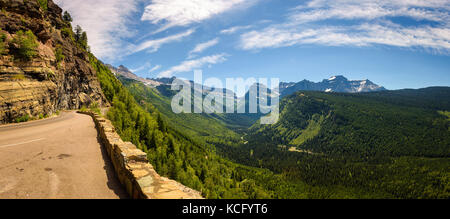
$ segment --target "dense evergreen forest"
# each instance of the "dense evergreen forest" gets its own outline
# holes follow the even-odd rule
[[[199,142],[210,144],[209,148],[215,148],[217,155],[242,165],[239,169],[239,179],[245,182],[249,180],[271,198],[450,198],[449,161],[450,143],[448,112],[450,108],[448,100],[450,93],[448,88],[432,88],[420,90],[391,91],[363,94],[332,94],[317,92],[299,92],[283,99],[281,105],[281,120],[274,125],[262,126],[257,123],[248,129],[239,128],[231,129],[221,121],[204,114],[186,114],[172,115],[170,108],[170,93],[165,89],[154,89],[132,80],[121,78],[121,80],[136,99],[149,112],[158,110],[176,127],[182,127],[182,132]],[[251,172],[247,167],[255,167]]]
[[[450,198],[450,139],[448,113],[450,92],[450,88],[428,88],[430,89],[396,91],[362,94],[332,94],[316,92],[299,92],[283,99],[281,106],[281,118],[278,123],[268,126],[253,125],[245,139],[250,143],[233,149],[222,144],[221,151],[234,161],[248,165],[262,167],[284,175],[292,182],[300,182],[315,186],[330,188],[341,187],[343,192],[349,188],[377,197],[390,198]]]
[[[185,129],[177,127],[166,121],[166,116],[162,115],[156,107],[139,99],[144,107],[140,106],[131,94],[104,64],[91,55],[91,64],[95,69],[105,95],[112,104],[107,116],[113,123],[123,140],[132,142],[148,154],[148,158],[158,173],[176,180],[190,187],[202,192],[205,197],[213,199],[220,198],[278,198],[278,193],[273,189],[267,187],[265,183],[270,180],[274,185],[279,186],[277,182],[281,182],[280,177],[267,170],[240,165],[229,161],[217,155],[213,146],[202,141],[194,139],[195,135],[191,137],[183,132]]]
[[[150,112],[159,111],[164,119],[173,127],[190,136],[190,137],[202,142],[209,141],[213,141],[218,139],[227,140],[227,144],[237,143],[240,136],[234,131],[226,126],[230,123],[224,122],[224,118],[221,118],[220,115],[208,114],[175,114],[171,108],[171,97],[174,95],[175,91],[171,91],[169,86],[164,85],[160,86],[156,89],[147,86],[134,80],[119,76],[120,80],[143,108]]]

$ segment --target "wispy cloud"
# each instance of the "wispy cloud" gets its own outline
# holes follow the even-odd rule
[[[149,68],[152,66],[150,62],[146,62],[145,64],[139,67],[132,69],[130,69],[131,72],[136,73],[136,72],[140,72]]]
[[[190,1],[182,0],[153,0],[151,4],[146,7],[141,19],[143,21],[149,21],[154,24],[161,24],[161,27],[155,32],[159,32],[176,26],[187,26],[193,23],[197,23],[230,10],[239,6],[243,6],[254,1],[236,0],[188,0]]]
[[[222,34],[232,34],[237,32],[241,30],[244,30],[249,29],[253,27],[252,25],[248,25],[246,26],[236,26],[226,29],[225,29],[220,32]]]
[[[445,0],[430,0],[426,1],[418,0],[375,1],[361,0],[338,0],[334,1],[312,0],[289,11],[286,22],[271,25],[260,30],[247,32],[241,35],[240,47],[245,50],[283,47],[304,44],[314,44],[334,46],[361,46],[384,45],[411,48],[420,48],[434,52],[448,54],[450,50],[450,19],[449,14],[450,2]],[[416,20],[416,24],[408,26],[400,23],[395,23],[393,19],[397,17],[405,17]],[[338,22],[334,25],[320,21],[331,20],[339,21],[346,20],[353,23]]]
[[[140,73],[138,72],[145,73],[150,73],[154,72],[158,70],[162,67],[161,65],[157,65],[153,66],[150,62],[146,62],[145,64],[141,66],[134,69],[130,69],[131,72],[136,73]]]
[[[174,66],[167,70],[160,73],[158,77],[171,77],[175,74],[177,73],[188,72],[193,70],[197,68],[200,68],[206,65],[209,65],[221,63],[225,61],[226,61],[227,54],[221,53],[223,54],[217,54],[209,56],[206,56],[198,59],[192,60],[187,60],[176,66]]]
[[[211,47],[212,47],[219,43],[219,38],[215,38],[215,39],[202,43],[196,45],[194,49],[189,52],[189,58],[193,58],[195,54],[200,53]]]
[[[162,67],[161,65],[157,65],[155,66],[148,71],[150,72],[154,72],[158,70]]]
[[[449,2],[446,0],[385,0],[381,1],[365,0],[336,0],[332,1],[314,0],[305,5],[302,5],[294,9],[291,17],[292,21],[302,22],[307,22],[334,19],[348,19],[346,20],[358,19],[371,20],[386,17],[401,17],[399,16],[409,17],[418,20],[427,20],[441,22],[448,21],[449,16],[448,13]]]
[[[296,30],[271,27],[265,29],[261,31],[252,31],[241,36],[241,48],[246,50],[268,48],[276,48],[302,44],[315,44],[333,46],[368,46],[377,44],[401,47],[414,47],[431,48],[435,51],[441,53],[447,53],[450,49],[450,29],[445,29],[428,27],[418,28],[393,27],[386,25],[361,24],[363,25],[344,27],[325,27]]]
[[[195,30],[193,29],[188,29],[190,30],[173,35],[168,36],[163,38],[148,40],[138,45],[129,47],[130,53],[135,53],[140,52],[146,50],[149,52],[156,52],[163,45],[168,43],[175,42],[182,40],[184,38],[189,36],[195,32]]]
[[[55,0],[55,2],[65,10],[69,11],[74,19],[74,24],[80,25],[88,33],[91,49],[95,55],[103,59],[114,59],[121,53],[121,49],[126,47],[128,43],[123,39],[134,35],[133,31],[129,29],[128,25],[130,21],[130,16],[137,12],[138,4],[141,0],[132,0],[128,1],[118,0],[99,0],[86,2],[85,0]]]

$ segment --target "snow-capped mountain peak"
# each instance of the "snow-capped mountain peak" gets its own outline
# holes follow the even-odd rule
[[[368,79],[364,80],[350,80],[345,77],[341,75],[337,75],[329,78],[317,83],[305,80],[297,83],[280,83],[280,92],[282,96],[285,96],[301,90],[308,91],[308,90],[313,91],[334,92],[351,93],[370,92],[387,90],[383,87],[375,84]]]

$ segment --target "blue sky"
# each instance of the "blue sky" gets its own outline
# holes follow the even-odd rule
[[[131,0],[89,0],[55,0],[64,10],[68,10],[74,18],[74,24],[80,24],[88,33],[90,45],[94,54],[105,62],[117,66],[123,64],[140,76],[150,78],[175,76],[189,79],[193,79],[193,70],[202,69],[205,77],[217,77],[223,79],[229,77],[279,77],[281,81],[300,81],[304,79],[319,81],[335,75],[344,75],[350,79],[369,79],[389,89],[416,88],[431,86],[450,86],[450,0],[335,0],[331,1],[319,0]]]

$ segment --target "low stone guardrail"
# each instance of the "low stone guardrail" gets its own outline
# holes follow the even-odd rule
[[[91,112],[77,112],[84,114],[89,115],[93,118],[101,142],[107,151],[115,170],[117,177],[132,199],[203,199],[200,192],[187,187],[175,181],[159,175],[148,161],[146,153],[140,150],[133,144],[129,142],[124,142],[116,132],[111,122],[95,113]]]

